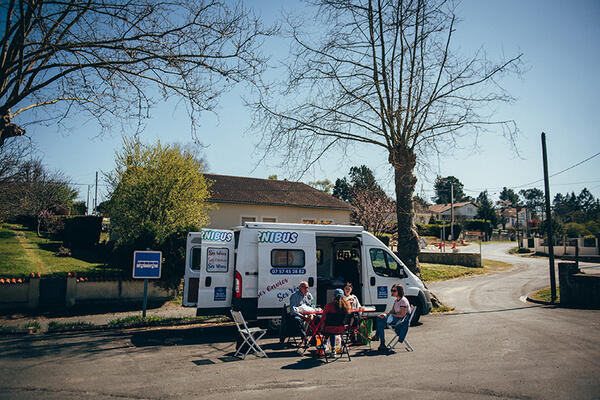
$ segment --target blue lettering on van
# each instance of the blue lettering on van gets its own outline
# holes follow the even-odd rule
[[[380,299],[384,299],[388,298],[388,290],[387,286],[378,286],[377,289],[377,298]]]
[[[211,230],[205,230],[203,231],[202,232],[202,240],[209,241],[214,241],[229,242],[231,241],[233,236],[231,232],[226,232]]]
[[[306,274],[306,269],[304,268],[271,268],[269,272],[273,275],[299,275]]]
[[[298,236],[298,232],[292,232],[270,231],[258,231],[258,243],[288,243],[293,244],[297,242]]]

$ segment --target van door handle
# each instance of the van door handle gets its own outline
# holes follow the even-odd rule
[[[206,277],[205,281],[205,285],[206,287],[210,287],[211,285],[212,279],[209,275],[209,277]]]
[[[370,280],[370,284],[371,286],[375,286],[376,282],[375,277],[371,277]]]
[[[314,285],[314,279],[313,277],[309,277],[308,280],[309,287],[313,287]]]

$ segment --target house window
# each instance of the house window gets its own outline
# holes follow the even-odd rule
[[[335,222],[331,219],[326,219],[308,218],[304,218],[300,221],[304,224],[316,224],[329,225],[334,223]]]
[[[275,217],[263,217],[262,220],[264,222],[271,223],[275,223],[277,222],[277,218]]]
[[[256,217],[241,216],[241,224],[243,225],[247,222],[256,222]]]

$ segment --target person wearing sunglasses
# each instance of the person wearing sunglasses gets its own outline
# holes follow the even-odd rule
[[[389,312],[380,314],[377,320],[376,335],[371,338],[372,341],[380,340],[380,344],[377,351],[385,351],[388,349],[385,345],[385,329],[388,325],[395,325],[400,320],[404,318],[410,310],[410,304],[408,300],[404,295],[404,289],[401,284],[394,284],[390,290],[392,295],[396,297],[392,308]]]

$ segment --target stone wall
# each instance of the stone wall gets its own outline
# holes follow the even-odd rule
[[[459,265],[469,267],[482,267],[481,257],[479,253],[455,253],[433,252],[421,252],[419,255],[419,261],[429,263],[449,265]]]
[[[572,263],[558,262],[559,278],[560,301],[561,305],[573,306],[600,309],[600,275],[590,275],[580,273],[576,263]]]
[[[67,307],[83,303],[124,301],[143,300],[143,280],[115,280],[93,281],[67,277],[64,303]],[[0,284],[0,309],[15,309],[44,307],[48,305],[40,301],[40,278],[28,278],[28,279]],[[170,297],[168,292],[157,285],[155,281],[149,280],[148,291],[148,300],[164,300]]]

